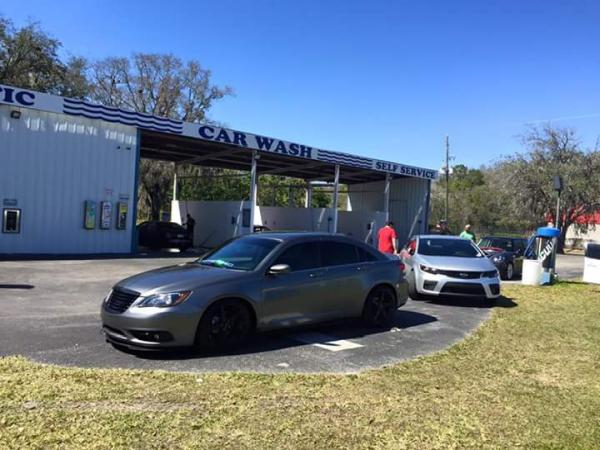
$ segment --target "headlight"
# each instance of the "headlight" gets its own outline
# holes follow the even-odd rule
[[[428,266],[424,265],[420,265],[420,269],[425,272],[433,274],[437,274],[438,273],[438,269]]]
[[[506,259],[505,256],[501,255],[496,256],[492,257],[492,260],[495,262],[502,262]]]
[[[108,301],[113,291],[112,288],[108,293],[103,300],[103,302],[105,305]]]
[[[143,298],[136,306],[139,307],[170,307],[175,306],[183,302],[188,299],[192,292],[193,291],[179,291],[181,292],[176,292],[157,294],[152,295]]]

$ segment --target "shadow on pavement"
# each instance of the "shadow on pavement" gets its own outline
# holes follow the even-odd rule
[[[0,289],[9,289],[26,290],[35,288],[35,286],[34,285],[26,284],[0,284]]]
[[[176,249],[148,250],[143,249],[135,253],[129,253],[121,254],[117,253],[101,254],[54,254],[50,255],[44,254],[22,254],[0,255],[0,261],[57,261],[66,260],[70,261],[85,260],[133,259],[150,259],[173,258],[197,258],[207,253],[209,249],[199,248],[194,248],[182,252]]]
[[[311,344],[295,339],[294,335],[305,333],[323,334],[326,338],[323,342],[330,340],[349,340],[377,334],[397,331],[437,321],[436,317],[418,312],[398,310],[390,328],[370,328],[364,325],[360,320],[354,319],[321,324],[260,333],[251,338],[247,344],[237,350],[218,352],[204,352],[197,350],[184,348],[161,351],[136,351],[113,344],[114,348],[142,359],[155,360],[173,360],[194,359],[206,357],[224,357],[267,352],[295,347],[311,345]]]
[[[482,298],[476,298],[444,297],[440,297],[435,298],[431,297],[422,300],[432,304],[458,307],[481,308],[492,308],[496,307],[501,308],[511,308],[519,305],[510,298],[503,296],[501,296],[493,300]]]

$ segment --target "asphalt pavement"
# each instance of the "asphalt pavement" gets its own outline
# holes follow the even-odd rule
[[[123,278],[142,271],[187,261],[192,258],[167,257],[162,258],[23,261],[0,261],[0,355],[23,355],[36,361],[70,366],[157,369],[181,371],[202,371],[299,372],[308,373],[320,372],[351,373],[387,365],[442,350],[461,340],[489,317],[491,311],[478,300],[434,301],[410,301],[397,312],[394,325],[389,331],[365,328],[359,320],[343,321],[306,328],[259,334],[235,354],[205,355],[190,351],[151,353],[129,353],[115,348],[106,342],[102,334],[99,312],[101,300],[113,284]],[[515,307],[511,299],[499,299],[496,307]]]

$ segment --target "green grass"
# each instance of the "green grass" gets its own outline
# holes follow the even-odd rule
[[[518,306],[510,308],[495,308],[493,317],[470,338],[442,353],[359,375],[318,375],[186,374],[117,370],[70,369],[36,364],[19,357],[0,358],[0,449],[9,448],[235,448],[481,448],[600,448],[600,288],[570,282],[543,288],[508,286],[504,293]]]

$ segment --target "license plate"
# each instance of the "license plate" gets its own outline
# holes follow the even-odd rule
[[[177,234],[177,238],[184,238],[184,234]]]

